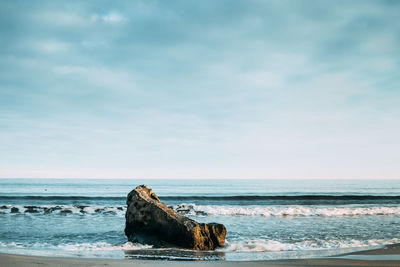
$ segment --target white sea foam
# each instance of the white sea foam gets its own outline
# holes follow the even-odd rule
[[[21,243],[17,242],[6,242],[0,241],[0,248],[22,248],[26,247]]]
[[[186,204],[179,204],[173,208],[182,214],[189,215],[202,215],[225,216],[266,216],[264,217],[274,216],[351,216],[389,215],[400,216],[400,206],[344,206],[340,207],[324,206],[244,206],[217,206]]]
[[[270,252],[293,251],[325,250],[334,249],[362,248],[369,247],[378,247],[393,244],[400,243],[400,238],[393,238],[391,239],[386,239],[356,240],[310,240],[291,243],[284,242],[273,240],[256,239],[244,241],[235,241],[229,242],[227,241],[224,247],[216,250],[223,252]],[[44,250],[71,252],[85,252],[108,251],[123,251],[136,250],[151,249],[153,246],[129,242],[117,245],[115,245],[105,242],[86,243],[66,244],[53,245],[49,243],[44,243],[24,244],[16,242],[4,242],[0,241],[0,247],[1,251],[6,252],[9,250],[31,249],[39,251]]]
[[[208,205],[180,204],[173,207],[175,210],[184,215],[201,216],[262,216],[266,217],[275,216],[323,216],[327,217],[338,216],[372,216],[385,215],[400,216],[400,205],[374,206],[370,205],[330,206],[300,206],[302,205],[290,206],[285,205],[279,206],[236,206]],[[8,205],[1,212],[6,213],[43,214],[61,214],[65,215],[72,214],[82,215],[87,214],[91,215],[98,214],[103,214],[116,215],[121,217],[125,215],[126,207],[122,206],[90,206],[68,205],[50,205],[28,206],[18,205],[14,206]],[[18,211],[12,209],[17,207]]]
[[[110,244],[106,242],[85,243],[65,244],[54,245],[50,243],[38,243],[40,242],[24,244],[17,242],[6,242],[0,241],[0,248],[2,249],[6,248],[11,249],[20,249],[29,248],[37,250],[49,249],[50,250],[75,251],[99,251],[132,250],[148,249],[153,247],[150,245],[145,245],[138,243],[126,242],[122,244],[116,245]]]
[[[77,205],[36,205],[36,206],[18,205],[12,206],[7,204],[6,208],[2,209],[2,212],[7,213],[13,213],[36,214],[66,214],[64,215],[71,214],[113,214],[121,216],[125,216],[124,215],[126,211],[126,207],[120,206],[99,206]]]
[[[218,249],[219,251],[228,252],[268,252],[291,251],[319,250],[338,249],[356,248],[371,247],[377,247],[391,244],[400,243],[400,238],[394,238],[389,240],[381,239],[376,239],[360,241],[361,240],[330,240],[304,241],[292,243],[287,243],[278,241],[257,239],[245,241],[227,242],[223,248]]]
[[[119,245],[112,245],[106,242],[97,242],[95,243],[90,243],[68,244],[63,244],[58,246],[60,249],[68,251],[103,251],[124,250],[131,250],[148,249],[153,247],[150,245],[145,245],[137,243],[127,242],[123,244]]]

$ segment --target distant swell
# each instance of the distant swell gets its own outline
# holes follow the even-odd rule
[[[103,197],[97,196],[93,197],[81,196],[0,196],[0,200],[50,200],[48,201],[55,200],[126,200],[126,197]]]
[[[223,201],[236,200],[400,200],[400,196],[395,196],[373,195],[273,195],[269,196],[251,195],[239,195],[237,196],[163,196],[165,197],[160,196],[160,199],[167,200],[176,200],[174,201],[183,200],[181,201],[190,200],[219,200]]]
[[[244,201],[249,200],[249,201],[256,200],[278,200],[289,201],[308,200],[312,201],[321,200],[385,200],[400,201],[400,195],[271,195],[267,196],[263,195],[243,195],[221,196],[203,196],[197,195],[195,196],[160,196],[160,199],[164,201],[183,201],[194,200],[227,201],[231,201],[240,200]],[[30,199],[35,200],[125,200],[127,196],[104,196],[56,196],[0,196],[0,200],[28,200]]]

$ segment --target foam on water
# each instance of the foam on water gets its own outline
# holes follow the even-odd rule
[[[291,243],[282,241],[257,239],[242,241],[227,242],[224,247],[217,249],[217,252],[224,252],[229,253],[233,252],[246,253],[250,252],[254,253],[271,252],[305,251],[314,250],[326,250],[353,249],[374,248],[392,244],[400,243],[400,238],[386,239],[361,240],[308,240]],[[0,247],[3,252],[9,252],[16,253],[25,251],[26,248],[37,252],[33,254],[41,255],[42,251],[58,251],[73,255],[76,251],[84,255],[90,256],[92,252],[108,252],[139,251],[152,249],[152,246],[129,242],[117,245],[104,242],[89,243],[61,244],[56,245],[49,243],[38,243],[26,244],[15,242],[0,242]]]
[[[240,260],[257,260],[328,256],[386,245],[400,242],[398,235],[400,224],[400,181],[306,181],[206,180],[84,180],[64,180],[42,179],[28,180],[0,179],[0,252],[32,255],[86,257],[119,258],[130,257],[143,259]],[[129,243],[124,233],[126,205],[126,196],[136,185],[147,183],[160,196],[161,200],[182,214],[202,223],[216,222],[224,224],[227,229],[226,246],[212,252],[202,252],[177,249],[160,249],[145,245]]]
[[[77,214],[81,215],[88,214],[109,214],[113,215],[124,216],[126,211],[126,207],[122,206],[100,206],[78,205],[36,205],[32,206],[24,205],[4,205],[0,207],[0,212],[4,214],[4,213],[19,214],[17,213],[30,214],[60,214],[64,215],[73,214]]]
[[[153,247],[150,245],[145,245],[137,243],[127,242],[123,244],[119,245],[113,245],[106,242],[99,242],[95,243],[90,243],[70,244],[66,244],[58,245],[57,247],[64,250],[69,251],[100,251],[121,250],[135,250],[148,249]]]
[[[246,206],[245,207],[239,206],[205,205],[188,204],[179,204],[172,207],[181,214],[185,215],[200,216],[262,216],[266,217],[275,216],[324,216],[328,217],[339,216],[378,216],[382,215],[393,216],[400,216],[400,206],[365,206],[344,206],[340,207],[332,206]],[[82,215],[87,214],[91,215],[96,214],[107,214],[111,215],[124,216],[127,208],[123,206],[100,206],[78,205],[46,205],[34,206],[12,205],[3,205],[0,210],[1,213],[48,214],[63,214],[61,215],[75,214]]]
[[[297,242],[292,243],[272,240],[268,240],[256,239],[244,241],[229,242],[222,248],[218,249],[219,251],[230,252],[268,252],[291,251],[316,250],[320,250],[352,248],[373,247],[378,247],[391,244],[400,243],[400,238],[394,238],[386,240],[384,239],[362,240],[315,240],[311,241],[309,240]]]
[[[25,244],[18,242],[4,242],[0,241],[0,248],[22,248],[31,247],[37,249],[61,249],[69,251],[95,251],[118,250],[129,250],[148,249],[153,247],[150,245],[145,245],[138,243],[126,242],[122,244],[116,245],[111,244],[106,242],[86,243],[65,244],[61,244],[55,245],[51,243],[45,243],[47,242],[42,243],[38,242]]]
[[[182,204],[174,206],[174,209],[180,213],[185,215],[224,216],[262,216],[266,217],[273,216],[349,216],[361,216],[384,215],[389,215],[400,216],[400,206],[358,206],[342,207],[328,206],[324,207],[318,206],[257,206],[252,207],[250,206],[245,207],[237,206],[222,206],[214,205],[216,206],[189,204]]]

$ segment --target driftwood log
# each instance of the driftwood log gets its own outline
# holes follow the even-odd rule
[[[129,241],[153,245],[156,247],[165,247],[176,246],[196,250],[214,250],[216,247],[223,246],[225,242],[226,230],[224,224],[211,223],[207,224],[203,223],[199,223],[178,213],[159,200],[158,196],[149,189],[145,184],[137,187],[128,194],[127,199],[126,224],[125,233]]]

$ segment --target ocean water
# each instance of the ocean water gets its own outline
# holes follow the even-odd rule
[[[171,260],[261,260],[291,258],[321,257],[371,248],[377,248],[389,244],[400,243],[400,181],[392,180],[183,180],[160,179],[156,180],[139,179],[135,180],[119,179],[96,180],[92,179],[0,179],[0,252],[33,255],[80,257],[128,258]],[[159,196],[161,200],[182,214],[201,222],[214,222],[223,223],[227,229],[226,246],[213,251],[199,252],[180,249],[155,249],[148,245],[130,243],[124,234],[126,203],[126,196],[132,189],[141,184],[146,184]]]

